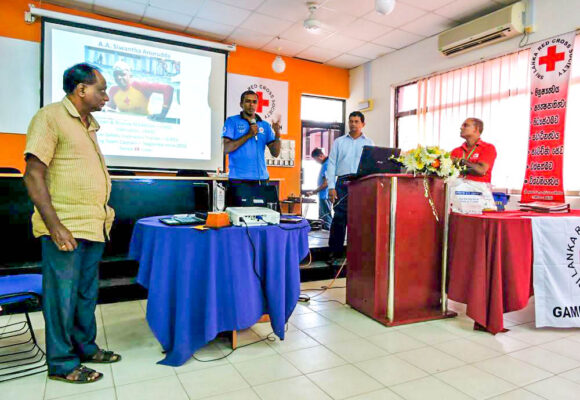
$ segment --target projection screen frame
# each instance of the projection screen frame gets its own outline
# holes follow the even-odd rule
[[[86,23],[87,18],[80,18],[84,22],[79,22],[68,19],[60,19],[59,17],[43,16],[41,20],[40,73],[40,107],[44,107],[45,89],[45,52],[47,23],[55,25],[61,25],[91,31],[96,31],[108,34],[132,38],[145,41],[161,43],[166,45],[175,46],[215,53],[224,54],[224,77],[223,110],[222,121],[225,121],[227,112],[227,72],[229,52],[237,50],[235,45],[225,45],[218,43],[216,47],[206,46],[199,44],[176,40],[177,39],[155,36],[147,36],[148,29],[129,27],[131,30],[123,30],[124,25],[111,23],[104,23],[108,27],[103,27]],[[134,166],[118,165],[111,165],[107,164],[107,169],[118,170],[125,170],[139,172],[165,172],[172,173],[178,170],[188,168],[177,168],[173,166],[164,167],[154,166],[150,167],[139,165]],[[223,171],[225,168],[225,158],[222,151],[220,164]],[[174,36],[178,39],[178,35],[164,34],[168,37]],[[149,31],[157,34],[164,32]],[[132,30],[136,30],[144,33],[138,33]],[[59,16],[62,13],[53,13]],[[212,159],[205,161],[210,163]],[[190,38],[184,37],[185,41]],[[207,172],[212,169],[206,169]]]

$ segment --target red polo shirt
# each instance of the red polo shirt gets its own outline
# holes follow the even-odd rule
[[[487,172],[484,176],[469,175],[464,176],[468,179],[481,182],[491,183],[492,171],[497,154],[495,147],[491,144],[483,141],[479,139],[474,146],[477,148],[468,150],[466,142],[463,143],[460,147],[456,148],[451,152],[451,156],[460,159],[470,157],[466,160],[473,163],[482,162],[490,166]]]

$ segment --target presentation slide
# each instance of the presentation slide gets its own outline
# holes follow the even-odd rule
[[[62,88],[62,77],[66,69],[80,62],[88,62],[100,69],[107,82],[107,91],[110,99],[102,111],[93,114],[101,126],[97,136],[100,146],[109,166],[118,167],[174,169],[200,169],[213,170],[222,166],[221,131],[224,122],[225,84],[225,53],[203,49],[99,31],[89,27],[72,26],[58,23],[46,22],[44,26],[43,102],[47,104],[61,100],[65,94]]]

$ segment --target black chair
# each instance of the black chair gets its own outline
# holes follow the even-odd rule
[[[11,167],[0,167],[0,173],[5,174],[21,174],[21,172],[19,169]]]
[[[6,381],[47,371],[45,353],[38,345],[29,316],[28,311],[31,306],[40,305],[42,294],[42,274],[23,274],[0,277],[0,315],[6,307],[18,309],[23,306],[25,321],[10,323],[0,327],[0,383]]]

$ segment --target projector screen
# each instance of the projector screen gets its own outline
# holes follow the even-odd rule
[[[227,51],[190,45],[116,31],[107,30],[55,20],[43,20],[42,61],[42,99],[44,105],[62,100],[65,94],[62,88],[63,73],[68,68],[80,62],[88,62],[100,69],[107,82],[107,90],[110,100],[102,111],[93,113],[101,127],[97,135],[100,146],[109,167],[118,167],[156,169],[191,169],[214,170],[223,166],[221,138],[225,109],[226,69]]]

